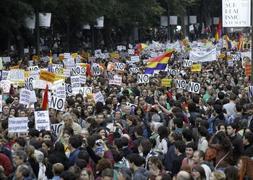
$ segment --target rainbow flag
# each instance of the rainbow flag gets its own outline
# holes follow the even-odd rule
[[[221,18],[219,18],[219,22],[217,26],[217,29],[215,35],[215,41],[218,42],[222,35],[222,25]]]
[[[154,58],[149,59],[146,66],[145,73],[146,74],[153,74],[155,70],[165,70],[169,60],[171,58],[172,54],[172,52],[167,52],[162,55]]]

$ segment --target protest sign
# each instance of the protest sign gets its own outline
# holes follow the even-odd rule
[[[148,74],[137,74],[137,83],[140,84],[145,83],[149,83],[149,79],[150,75]]]
[[[91,71],[92,69],[92,73],[94,76],[98,76],[102,73],[101,72],[99,64],[95,63],[93,63],[92,66]]]
[[[11,69],[9,73],[8,74],[7,80],[9,80],[13,82],[19,82],[24,81],[25,77],[24,72],[24,70],[18,69]]]
[[[105,100],[103,95],[100,91],[98,92],[93,94],[93,96],[95,103],[99,102],[103,102],[101,103],[105,104]]]
[[[65,98],[60,98],[54,95],[52,95],[51,98],[49,106],[50,108],[55,109],[60,111],[64,111],[65,102]]]
[[[129,69],[130,73],[136,74],[140,71],[138,67],[133,67]]]
[[[84,97],[87,97],[88,94],[92,94],[92,87],[83,87],[82,89],[82,93]]]
[[[183,63],[183,67],[192,67],[193,61],[189,60],[184,60]]]
[[[59,135],[63,126],[63,124],[62,123],[58,123],[56,124],[51,124],[51,129],[53,133],[57,136]]]
[[[86,79],[87,79],[85,75],[80,75],[79,77],[79,81],[81,84],[85,84],[86,83]]]
[[[3,93],[9,93],[9,91],[11,86],[11,82],[8,80],[2,80],[0,84],[1,89],[2,87]]]
[[[28,69],[30,71],[40,71],[40,68],[37,66],[29,66]]]
[[[201,86],[200,87],[200,83],[191,82],[187,83],[186,80],[175,80],[176,88],[187,90],[189,92],[196,93],[198,94],[200,90]]]
[[[34,89],[33,86],[34,77],[31,76],[25,80],[25,88],[31,91]]]
[[[86,65],[85,65],[82,63],[78,63],[76,66],[71,69],[71,73],[73,76],[80,75],[86,75]]]
[[[130,55],[134,55],[135,54],[135,50],[133,49],[128,49],[128,54]]]
[[[11,58],[9,57],[2,57],[3,64],[4,63],[6,63],[11,62]]]
[[[140,57],[138,56],[131,56],[130,58],[130,62],[128,63],[135,63],[140,61]]]
[[[115,63],[115,70],[120,71],[124,71],[126,66],[124,63]]]
[[[6,71],[2,70],[0,71],[1,73],[1,80],[7,80],[7,79],[9,72],[10,71]]]
[[[73,95],[72,94],[72,88],[71,84],[67,84],[66,82],[65,87],[66,95],[69,96]]]
[[[54,84],[52,86],[53,94],[60,98],[66,98],[66,94],[65,83],[64,82],[60,82],[62,83]]]
[[[191,68],[191,72],[201,72],[201,64],[193,64]]]
[[[46,130],[49,131],[51,129],[50,126],[49,112],[47,111],[36,111],[34,112],[35,122],[35,129],[40,130],[38,131],[42,130]]]
[[[28,132],[28,117],[17,117],[13,118],[9,118],[8,121],[8,132],[11,133],[24,133]]]
[[[71,76],[71,84],[72,88],[77,88],[81,87],[80,78],[79,76]]]
[[[19,103],[25,105],[29,105],[30,103],[30,101],[31,91],[23,88],[20,90]]]
[[[168,75],[178,76],[180,72],[179,71],[179,70],[167,68],[167,71]]]
[[[172,81],[172,79],[166,78],[162,79],[161,80],[161,86],[164,87],[171,87]]]
[[[121,86],[122,84],[122,76],[116,75],[114,75],[112,80],[111,78],[109,81],[110,86],[111,85],[116,85]]]

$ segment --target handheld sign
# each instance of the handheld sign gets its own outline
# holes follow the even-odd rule
[[[23,88],[23,89],[20,90],[20,94],[19,103],[25,105],[29,105],[30,103],[30,99],[32,92],[33,91],[28,90]]]
[[[187,83],[186,80],[175,80],[176,86],[176,88],[187,90],[189,92],[196,93],[198,94],[200,90],[201,86],[200,87],[200,83],[192,82]]]
[[[137,77],[137,82],[138,84],[149,83],[149,76],[151,75],[145,74],[138,74]]]
[[[114,85],[116,85],[121,86],[122,82],[122,77],[118,75],[114,75],[113,77],[114,78],[109,80],[109,84]]]
[[[184,60],[183,63],[183,67],[192,67],[193,61],[189,60]]]
[[[9,118],[8,121],[8,132],[11,133],[24,133],[28,132],[28,117],[17,117],[13,118]]]
[[[94,76],[99,76],[101,73],[99,65],[100,64],[94,63],[93,62],[92,67],[91,69]]]
[[[64,111],[65,99],[63,98],[59,98],[56,96],[52,95],[51,98],[49,106],[50,108],[55,109],[60,111]]]
[[[193,64],[191,68],[191,72],[200,72],[201,70],[201,64]]]
[[[53,133],[57,136],[59,135],[63,126],[63,124],[62,123],[58,123],[56,124],[51,124],[51,129]]]
[[[48,131],[50,130],[50,126],[49,113],[48,111],[36,111],[34,112],[35,120],[35,129],[40,130],[38,131],[42,130],[46,130]]]
[[[125,70],[125,66],[127,66],[123,63],[115,63],[115,70],[120,71],[124,71]]]
[[[93,95],[94,100],[97,104],[97,102],[103,102],[101,103],[105,104],[105,100],[103,95],[100,91],[94,94]]]
[[[165,78],[161,80],[161,86],[164,87],[171,87],[172,79],[166,78]]]

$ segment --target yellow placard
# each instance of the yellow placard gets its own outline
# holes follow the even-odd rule
[[[193,64],[191,68],[191,72],[200,72],[201,70],[201,64]]]
[[[40,58],[36,55],[32,56],[32,58],[33,61],[38,61],[39,59]]]
[[[112,53],[110,53],[110,57],[113,59],[119,59],[120,57],[120,55],[118,53],[114,52]]]
[[[161,86],[164,87],[171,87],[172,81],[172,79],[166,78],[162,79],[161,80]]]
[[[53,83],[56,79],[56,75],[53,73],[46,71],[40,71],[40,79],[50,82],[52,82]]]
[[[79,53],[73,53],[71,54],[72,58],[75,58],[73,59],[77,58],[78,54]]]

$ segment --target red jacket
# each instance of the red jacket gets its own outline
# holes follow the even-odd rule
[[[4,172],[6,176],[7,176],[12,173],[13,168],[12,165],[12,164],[9,158],[5,154],[1,153],[0,154],[0,165],[4,168]]]

